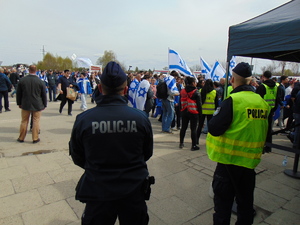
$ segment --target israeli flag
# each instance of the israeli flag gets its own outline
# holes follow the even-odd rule
[[[134,79],[130,84],[128,92],[128,99],[131,104],[135,109],[136,107],[136,101],[135,103],[136,98],[136,94],[139,87],[139,83],[141,83],[136,79]]]
[[[236,65],[236,56],[232,56],[232,57],[229,63],[229,79],[232,75],[232,70]]]
[[[206,76],[205,77],[206,79],[210,79],[210,76],[211,68],[202,57],[200,57],[200,61],[201,71],[202,74]]]
[[[147,98],[147,94],[150,87],[150,85],[149,81],[146,80],[142,80],[140,83],[135,96],[135,104],[137,109],[144,110],[145,104]]]
[[[171,92],[171,93],[176,94],[180,93],[179,92],[178,89],[176,85],[176,81],[174,77],[172,76],[168,76],[164,78],[164,82],[165,81],[168,88]]]
[[[222,66],[218,61],[216,61],[212,69],[210,74],[211,78],[213,81],[217,81],[219,82],[221,78],[225,78],[226,76],[226,72],[224,68]]]
[[[169,63],[169,70],[176,70],[183,74],[187,76],[191,76],[194,77],[194,76],[185,62],[180,56],[177,52],[171,49],[169,49],[168,59]]]

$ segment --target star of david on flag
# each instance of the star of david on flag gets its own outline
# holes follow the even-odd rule
[[[150,83],[146,80],[142,80],[140,83],[138,88],[137,91],[135,99],[135,108],[142,110],[144,110],[145,104],[147,98],[147,94],[150,87]]]
[[[169,65],[169,70],[176,70],[183,74],[187,76],[191,76],[194,77],[194,76],[184,60],[183,60],[177,52],[171,49],[169,49],[168,57]]]
[[[232,57],[229,63],[229,79],[232,75],[232,70],[236,65],[236,56],[232,56]]]
[[[210,76],[211,68],[201,56],[200,58],[201,74],[205,75],[206,80],[207,79],[208,79],[212,78]]]
[[[224,68],[222,66],[218,61],[216,61],[211,71],[211,78],[213,81],[217,81],[219,82],[221,78],[225,78],[226,76],[226,72]]]

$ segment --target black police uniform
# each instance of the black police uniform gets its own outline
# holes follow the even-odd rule
[[[125,224],[139,224],[137,225],[148,224],[149,218],[147,212],[147,207],[144,198],[142,187],[145,180],[149,173],[145,162],[153,155],[153,136],[151,124],[145,113],[137,109],[127,106],[127,100],[124,96],[116,95],[103,95],[96,98],[97,106],[78,115],[74,124],[70,142],[69,141],[70,153],[75,164],[81,167],[85,170],[76,188],[76,199],[87,203],[86,207],[82,220],[83,224],[114,224],[117,217]]]

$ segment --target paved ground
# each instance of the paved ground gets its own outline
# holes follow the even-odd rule
[[[65,108],[61,116],[58,112],[59,102],[50,102],[48,107],[43,113],[41,120],[41,142],[33,145],[30,132],[23,143],[17,143],[20,120],[20,111],[17,107],[14,99],[10,98],[11,112],[3,112],[0,116],[0,225],[58,225],[62,224],[79,225],[84,205],[74,199],[75,192],[74,188],[83,170],[73,164],[68,154],[68,142],[75,117],[80,112],[79,103],[75,102],[72,117],[68,116]],[[214,169],[216,164],[208,159],[205,150],[205,134],[201,138],[201,151],[190,152],[190,134],[187,132],[185,148],[179,150],[179,132],[175,131],[174,135],[160,133],[161,125],[156,119],[151,118],[153,126],[155,144],[154,155],[148,163],[150,173],[156,177],[156,183],[152,189],[152,195],[148,205],[151,225],[173,225],[177,224],[192,225],[202,224],[207,225],[212,224],[213,202],[209,194],[209,189]],[[286,168],[281,166],[285,152],[276,149],[272,153],[263,155],[261,163],[256,170],[258,174],[255,195],[255,205],[257,212],[255,219],[255,224],[285,225],[300,224],[300,180],[289,177],[282,172],[286,169],[293,169],[293,154],[289,153],[289,160]],[[274,142],[291,147],[289,140],[284,136],[277,135]],[[236,218],[234,214],[232,218],[232,225]],[[94,107],[90,103],[88,107]]]

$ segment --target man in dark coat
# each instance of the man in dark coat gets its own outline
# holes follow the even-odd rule
[[[127,225],[143,225],[148,224],[149,219],[146,206],[144,192],[144,187],[145,181],[148,176],[148,171],[146,161],[153,155],[153,136],[151,124],[145,112],[128,106],[127,98],[123,95],[127,93],[127,79],[126,75],[118,64],[114,62],[109,62],[105,68],[101,77],[101,88],[102,95],[97,94],[95,99],[97,106],[82,113],[77,116],[74,125],[69,145],[70,153],[75,164],[79,166],[85,170],[76,188],[76,199],[86,203],[85,211],[82,216],[82,224],[87,225],[97,225],[99,224],[114,225],[118,216],[120,224]]]
[[[11,97],[14,97],[14,93],[15,94],[17,89],[17,85],[20,79],[19,75],[14,67],[12,70],[12,73],[10,75],[10,80],[14,88],[14,90],[11,94]]]
[[[72,116],[72,104],[75,102],[72,100],[67,98],[67,87],[73,88],[75,90],[73,91],[78,91],[78,85],[76,84],[76,80],[75,82],[71,76],[70,78],[71,72],[68,70],[64,70],[64,75],[59,78],[58,81],[58,90],[60,94],[61,103],[60,105],[59,112],[61,115],[62,111],[62,110],[66,103],[68,103],[68,115],[71,116]]]
[[[32,115],[32,119],[33,123],[32,128],[32,139],[34,144],[40,141],[39,135],[41,111],[47,107],[47,101],[46,90],[44,82],[36,75],[36,65],[30,65],[29,68],[29,75],[28,75],[21,79],[18,85],[17,90],[17,105],[22,109],[21,112],[22,119],[20,129],[20,134],[17,140],[19,142],[24,142],[25,137],[27,133],[27,128],[29,120],[30,115]]]
[[[3,109],[2,102],[2,97],[4,97],[4,102],[5,112],[12,111],[9,108],[9,106],[8,93],[11,88],[11,83],[9,79],[5,73],[4,75],[4,70],[1,66],[0,69],[0,113],[2,113],[2,107]]]

